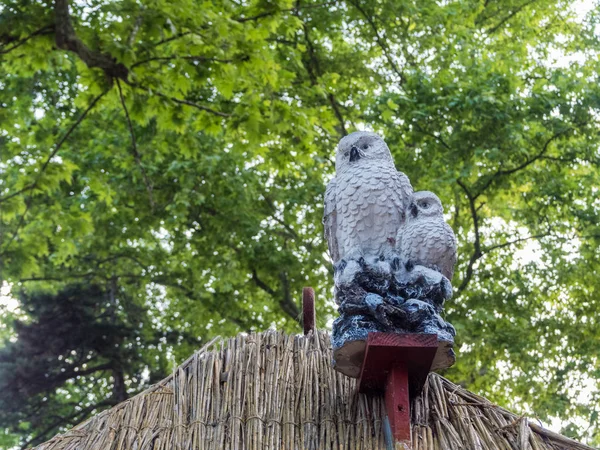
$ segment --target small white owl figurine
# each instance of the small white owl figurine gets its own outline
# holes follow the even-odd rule
[[[443,208],[440,200],[434,193],[427,191],[414,192],[406,211],[406,221],[399,231],[396,239],[398,252],[403,263],[426,266],[443,274],[448,280],[452,280],[454,269],[457,259],[457,241],[452,229],[443,219]]]

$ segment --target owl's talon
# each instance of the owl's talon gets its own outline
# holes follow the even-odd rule
[[[400,268],[400,260],[398,257],[394,257],[391,262],[391,265],[390,263],[391,268],[394,272],[399,270]]]
[[[358,260],[358,263],[364,270],[367,266],[366,262],[364,258],[364,257],[361,256]]]
[[[406,271],[410,272],[411,271],[414,269],[414,262],[410,260],[409,260],[405,263],[405,267]]]

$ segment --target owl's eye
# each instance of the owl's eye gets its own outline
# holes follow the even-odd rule
[[[429,203],[427,202],[421,202],[420,201],[419,206],[425,209],[429,207]]]
[[[366,144],[361,147],[365,150],[366,150],[370,147],[368,146],[370,145]]]

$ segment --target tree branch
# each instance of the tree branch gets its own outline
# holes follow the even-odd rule
[[[109,370],[113,368],[113,362],[107,363],[81,370],[65,372],[61,373],[54,378],[50,377],[52,386],[55,387],[56,385],[73,378],[80,376],[84,376],[89,375],[96,372]]]
[[[547,140],[543,146],[540,152],[533,157],[516,167],[508,170],[500,170],[496,173],[499,175],[508,175],[516,172],[525,168],[539,159],[547,152],[550,143],[557,139],[558,137],[573,129],[570,127],[556,133]]]
[[[126,81],[129,71],[126,66],[118,62],[111,55],[93,51],[86,46],[77,36],[74,30],[70,16],[68,0],[55,0],[55,39],[57,47],[64,50],[70,51],[78,55],[81,60],[90,68],[97,67],[104,71],[106,75],[112,78],[119,78]]]
[[[414,123],[414,125],[420,132],[433,138],[439,142],[441,144],[448,150],[452,151],[452,148],[440,137],[442,136],[438,136],[433,133],[428,131],[421,127],[418,123]]]
[[[261,289],[269,294],[274,297],[277,297],[277,293],[259,278],[257,274],[256,269],[252,269],[252,279],[255,284]]]
[[[90,260],[95,266],[97,271],[90,271],[80,274],[67,273],[62,276],[45,276],[24,278],[20,278],[18,281],[22,283],[28,282],[47,281],[53,281],[64,282],[67,280],[83,278],[87,278],[95,276],[108,280],[111,279],[106,274],[102,274],[100,267],[103,264],[121,259],[128,259],[135,263],[148,273],[148,267],[144,264],[135,256],[126,254],[118,254],[101,259],[97,259],[92,256],[85,256],[81,258],[81,264],[76,264],[75,267],[85,266]],[[147,275],[136,275],[123,273],[121,274],[114,274],[114,277],[119,278],[132,278],[137,277],[141,278]]]
[[[458,185],[462,188],[466,195],[469,202],[469,207],[473,222],[475,239],[474,242],[474,249],[468,263],[465,275],[461,283],[457,289],[457,295],[461,294],[470,282],[473,276],[475,263],[483,256],[494,250],[507,247],[527,240],[545,237],[551,234],[550,232],[529,236],[524,238],[520,238],[507,242],[486,247],[481,247],[481,238],[479,228],[479,218],[477,213],[479,208],[475,206],[476,199],[481,193],[474,195],[460,179],[457,180]]]
[[[151,91],[157,95],[161,97],[165,98],[179,104],[187,105],[212,114],[217,115],[221,117],[231,117],[231,114],[226,113],[212,109],[206,106],[198,104],[188,100],[180,99],[165,94],[158,91],[149,89],[142,85],[139,84],[127,83],[131,86],[149,91]]]
[[[572,126],[554,134],[545,142],[542,148],[538,153],[521,164],[511,169],[503,170],[500,168],[493,174],[488,179],[481,188],[479,188],[475,198],[479,197],[493,182],[495,180],[503,176],[507,176],[524,169],[538,160],[543,158],[549,147],[552,142],[562,135],[572,130]]]
[[[214,62],[229,63],[246,61],[250,58],[247,56],[237,59],[222,59],[203,56],[185,55],[183,56],[176,56],[154,57],[139,61],[135,63],[131,66],[132,69],[143,64],[146,64],[153,61],[167,61],[180,59],[185,60],[195,61]]]
[[[281,296],[266,283],[257,276],[256,269],[252,269],[252,281],[261,289],[275,299],[280,298],[279,305],[284,312],[293,319],[298,322],[300,321],[300,311],[292,299],[290,291],[289,281],[285,272],[280,272],[279,277],[281,280],[282,291]]]
[[[258,277],[256,269],[252,269],[252,280],[258,287],[270,295],[275,299],[280,298],[279,305],[286,314],[299,323],[300,317],[300,312],[297,306],[292,299],[289,285],[289,281],[285,272],[280,272],[280,278],[282,285],[282,291],[281,296],[274,290]]]
[[[132,145],[132,152],[135,161],[142,174],[143,178],[149,198],[149,200],[152,212],[153,212],[155,208],[155,204],[153,198],[153,189],[152,185],[147,176],[147,174],[142,164],[140,155],[137,149],[136,141],[132,123],[127,109],[120,84],[119,79],[117,79],[117,85],[120,98],[125,114],[127,121],[131,137]]]
[[[272,212],[273,213],[269,216],[278,223],[288,232],[289,236],[300,244],[305,246],[309,251],[313,249],[313,245],[310,243],[305,243],[296,231],[287,223],[283,220],[277,217],[277,209],[274,204],[271,198],[265,193],[262,194],[264,201]]]
[[[473,196],[465,184],[459,179],[457,179],[458,185],[462,188],[466,195],[469,202],[469,206],[473,222],[475,238],[474,243],[474,250],[469,260],[464,278],[456,291],[458,296],[467,286],[472,278],[474,265],[477,260],[483,255],[481,248],[479,225],[479,221],[475,204],[476,197]]]
[[[267,11],[263,12],[253,16],[245,17],[239,17],[232,20],[234,20],[240,23],[242,23],[250,21],[255,21],[261,18],[272,16],[283,11],[278,9],[279,10]]]
[[[325,2],[320,4],[316,4],[303,6],[297,6],[293,8],[282,9],[278,9],[257,14],[253,16],[242,17],[232,19],[240,23],[251,21],[255,21],[262,18],[285,12],[296,12],[302,9],[307,9],[316,8],[328,6],[337,2],[335,0],[330,2]]]
[[[136,19],[133,25],[132,30],[128,38],[127,42],[127,46],[131,49],[135,41],[135,40],[140,28],[143,23],[143,9],[142,9],[136,18]]]
[[[170,99],[176,103],[185,105],[193,107],[203,111],[205,111],[218,116],[223,117],[231,117],[231,114],[226,113],[212,109],[206,106],[195,103],[188,100],[183,100],[168,96],[157,92],[157,95]]]
[[[152,45],[153,48],[183,37],[190,35],[190,34],[194,34],[194,32],[190,30],[191,31],[182,32],[175,35],[171,37],[163,39],[159,41]]]
[[[18,41],[10,47],[4,50],[5,45],[0,48],[0,54],[6,54],[24,44],[33,37],[41,35],[46,35],[51,34],[54,27],[53,25],[49,25],[41,28],[35,31],[24,38],[18,40],[9,36],[2,36],[2,40],[7,44],[16,41]]]
[[[282,298],[279,303],[283,311],[289,315],[293,319],[299,322],[300,320],[300,311],[298,307],[292,299],[291,292],[289,284],[289,280],[286,272],[282,271],[280,274],[280,277],[282,285],[283,294]]]
[[[452,226],[453,229],[457,229],[458,225],[458,221],[460,216],[460,208],[459,201],[460,201],[459,197],[458,192],[455,192],[455,201],[454,206],[455,210],[453,215]]]
[[[112,370],[113,385],[112,394],[112,398],[116,405],[126,400],[129,396],[127,392],[123,367],[120,365],[117,367],[113,367]]]
[[[87,260],[85,259],[95,261],[96,267],[98,267],[102,264],[119,259],[128,259],[134,262],[142,268],[143,270],[148,271],[148,266],[144,264],[136,257],[132,255],[124,254],[117,254],[113,256],[98,260],[93,257],[87,257],[87,256],[82,259]]]
[[[310,39],[308,26],[303,22],[304,39],[305,37],[306,46],[308,50],[309,62],[306,67],[312,86],[316,86],[318,83],[318,77],[321,76],[320,64],[315,51],[314,45]],[[339,128],[338,132],[342,137],[348,134],[347,130],[345,126],[345,121],[338,104],[333,93],[329,93],[327,97],[330,104],[339,123]]]
[[[94,272],[88,272],[88,273],[76,275],[66,275],[63,277],[38,277],[22,278],[17,281],[20,283],[30,282],[43,281],[54,281],[63,282],[68,279],[86,278],[94,275]]]
[[[488,247],[484,247],[482,251],[483,254],[486,254],[494,250],[507,247],[522,242],[533,239],[538,239],[549,236],[552,233],[548,232],[548,233],[539,234],[516,239],[511,241],[500,244],[496,244]]]
[[[405,78],[403,74],[394,61],[387,45],[384,41],[382,37],[380,36],[378,28],[373,19],[362,7],[358,1],[350,1],[349,3],[353,5],[362,15],[365,19],[371,28],[375,36],[375,39],[378,45],[381,49],[388,63],[396,75],[399,77],[400,85],[403,85],[405,82]]]
[[[345,137],[348,133],[345,124],[344,118],[342,114],[335,98],[333,94],[329,92],[328,97],[328,99],[334,111],[334,113],[340,124],[341,132],[340,134]]]
[[[527,6],[533,3],[538,0],[529,0],[524,3],[518,7],[504,18],[496,25],[487,30],[488,34],[492,34],[498,30],[503,25]]]

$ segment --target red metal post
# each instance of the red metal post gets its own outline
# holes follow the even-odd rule
[[[394,449],[411,449],[411,429],[410,394],[418,392],[423,385],[429,372],[438,347],[437,335],[416,333],[412,334],[377,333],[369,333],[359,383],[359,392],[385,392],[386,411],[391,430]]]
[[[400,448],[410,448],[411,442],[411,424],[410,415],[409,380],[408,371],[405,364],[394,366],[388,375],[385,391],[385,399],[387,415],[396,446],[400,445]]]

